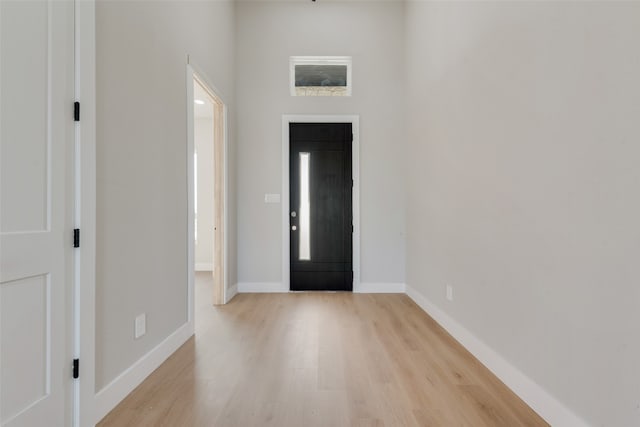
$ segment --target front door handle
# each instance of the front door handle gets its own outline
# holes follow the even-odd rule
[[[296,211],[292,211],[291,213],[291,217],[295,218],[297,215]]]
[[[296,229],[298,228],[294,225],[290,228],[294,231],[298,230]]]

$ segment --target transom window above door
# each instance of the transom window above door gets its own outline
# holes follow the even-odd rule
[[[352,83],[351,72],[352,58],[347,56],[292,56],[290,59],[290,90],[292,96],[351,96]]]

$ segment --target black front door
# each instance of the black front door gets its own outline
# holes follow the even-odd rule
[[[290,290],[332,290],[351,291],[353,282],[352,261],[352,184],[352,127],[350,123],[290,123],[290,286]]]

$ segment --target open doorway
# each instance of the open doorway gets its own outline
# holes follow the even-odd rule
[[[190,70],[191,74],[190,118],[189,156],[190,164],[190,196],[189,200],[190,220],[189,238],[191,275],[190,280],[190,304],[194,303],[194,282],[203,280],[212,284],[211,293],[211,302],[216,305],[225,303],[225,148],[226,144],[225,105],[219,95],[196,73]]]

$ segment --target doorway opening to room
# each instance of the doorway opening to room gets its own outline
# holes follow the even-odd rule
[[[190,197],[189,206],[190,214],[189,229],[190,304],[194,304],[195,296],[201,292],[205,294],[210,293],[210,298],[199,298],[198,304],[211,304],[218,305],[226,303],[225,244],[225,210],[226,122],[226,107],[220,96],[199,74],[190,69],[192,77],[192,95],[190,100],[191,130],[189,140],[189,155]],[[193,314],[193,305],[190,311]]]

